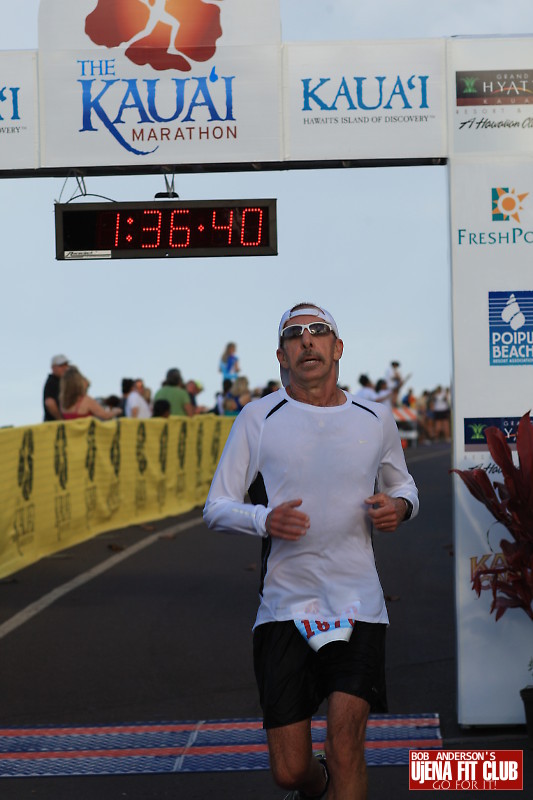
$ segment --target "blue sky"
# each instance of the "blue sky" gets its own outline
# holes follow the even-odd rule
[[[265,196],[278,198],[278,256],[273,258],[152,260],[68,263],[55,261],[53,204],[57,200],[67,201],[78,188],[70,178],[4,179],[0,182],[3,311],[0,320],[3,373],[0,407],[0,425],[34,424],[42,419],[41,394],[52,354],[63,352],[90,378],[94,397],[118,392],[122,376],[142,377],[155,392],[169,367],[179,366],[186,378],[200,379],[206,388],[200,400],[209,406],[219,385],[218,359],[227,341],[237,341],[243,372],[255,388],[278,376],[275,356],[277,324],[283,310],[302,299],[324,304],[335,316],[345,345],[340,381],[355,389],[361,371],[379,379],[392,358],[399,360],[417,392],[451,382],[450,284],[447,179],[446,167],[176,175],[176,189],[183,200]],[[476,0],[361,2],[357,0],[281,0],[283,40],[389,39],[533,33],[533,4],[528,0]],[[36,49],[38,0],[0,1],[0,50]],[[120,200],[148,200],[165,187],[162,176],[87,178],[86,191]]]

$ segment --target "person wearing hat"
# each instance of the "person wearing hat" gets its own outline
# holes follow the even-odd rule
[[[167,371],[165,380],[154,396],[154,402],[163,399],[169,401],[171,408],[170,415],[187,416],[192,417],[195,413],[195,409],[191,401],[188,391],[184,386],[180,370],[176,368],[172,368]]]
[[[188,393],[190,402],[194,409],[195,414],[201,413],[205,413],[209,410],[204,405],[198,405],[196,397],[202,392],[204,388],[202,383],[196,380],[191,379],[185,384],[185,388]]]
[[[339,363],[344,350],[337,326],[328,310],[305,302],[285,311],[279,324],[277,353],[282,389],[246,405],[235,420],[215,474],[204,509],[204,519],[211,529],[256,535],[263,539],[260,603],[254,627],[254,662],[273,776],[278,785],[290,790],[289,798],[330,797],[362,800],[366,797],[365,732],[369,711],[386,711],[384,652],[387,610],[374,559],[372,543],[373,530],[391,532],[418,512],[418,491],[407,469],[398,432],[391,411],[375,401],[359,401],[338,386]],[[326,697],[328,701],[325,757],[312,757],[311,718]]]
[[[62,418],[59,403],[60,379],[69,365],[69,360],[65,355],[61,354],[54,356],[51,360],[51,373],[49,374],[44,386],[43,395],[44,421],[54,421]]]

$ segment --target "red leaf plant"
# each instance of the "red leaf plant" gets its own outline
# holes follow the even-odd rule
[[[482,579],[489,576],[493,599],[490,612],[496,611],[496,621],[510,608],[522,608],[533,621],[533,427],[528,411],[521,419],[518,426],[516,441],[519,465],[515,467],[509,446],[502,431],[495,427],[489,427],[484,431],[491,456],[502,472],[503,481],[492,484],[484,469],[465,470],[453,469],[461,478],[472,495],[488,509],[497,521],[506,527],[514,540],[501,539],[500,546],[507,565],[500,567],[481,567],[476,570],[472,579],[472,587],[479,597],[482,589]]]

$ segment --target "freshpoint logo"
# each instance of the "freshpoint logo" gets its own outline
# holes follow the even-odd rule
[[[464,228],[458,228],[458,246],[484,246],[526,244],[533,244],[533,230],[512,226],[502,230],[474,231]],[[521,223],[521,213],[524,209],[523,201],[529,196],[529,192],[518,192],[513,188],[503,187],[492,187],[491,194],[491,218],[493,222],[499,222],[508,223],[512,220]]]
[[[510,192],[508,188],[499,187],[492,189],[492,217],[493,221],[508,221],[510,217],[520,223],[519,211],[523,210],[522,202],[528,195],[528,193],[516,194],[514,187]]]
[[[533,364],[533,291],[515,291],[513,292],[489,292],[489,325],[490,347],[490,364],[494,366],[511,366]]]

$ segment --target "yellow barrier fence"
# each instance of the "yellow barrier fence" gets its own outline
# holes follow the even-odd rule
[[[144,420],[122,419],[110,422],[101,422],[92,418],[0,430],[0,579],[45,556],[90,538],[104,531],[180,514],[203,504],[233,419],[214,415],[200,415],[193,418],[177,417]]]

